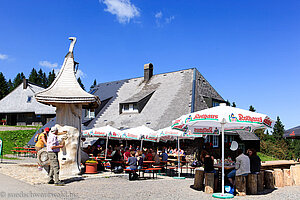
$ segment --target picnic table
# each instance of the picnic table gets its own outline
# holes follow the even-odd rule
[[[300,164],[300,162],[298,162],[291,160],[279,160],[275,161],[265,161],[261,163],[261,169],[266,170],[275,169],[273,168],[289,169],[291,165],[295,165]]]

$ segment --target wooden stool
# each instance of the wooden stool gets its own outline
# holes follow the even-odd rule
[[[249,194],[254,195],[252,194],[257,194],[257,174],[248,174],[247,181],[247,190],[246,188],[247,194]]]
[[[283,169],[284,184],[284,186],[292,186],[293,184],[293,180],[291,174],[291,170],[289,169]]]
[[[283,171],[280,169],[274,169],[274,173],[275,185],[277,187],[284,187],[283,175]]]
[[[246,196],[246,176],[236,176],[235,179],[236,195],[239,196]]]
[[[272,170],[265,170],[264,175],[265,188],[268,189],[273,189],[275,188],[274,183],[274,174],[273,176],[274,171]]]
[[[198,169],[195,170],[195,175],[194,184],[193,188],[199,190],[203,190],[204,173],[204,171],[199,169]]]
[[[205,193],[209,193],[210,194],[214,192],[214,173],[205,173]]]
[[[264,171],[260,171],[260,172],[257,176],[257,192],[262,192],[264,189]]]

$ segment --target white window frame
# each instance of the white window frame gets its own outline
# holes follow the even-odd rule
[[[213,135],[212,140],[213,147],[219,147],[219,137],[215,135]]]
[[[85,114],[85,118],[95,118],[95,109],[86,109]]]
[[[123,104],[122,109],[122,113],[138,113],[137,105],[135,109],[134,106],[135,108],[134,103],[129,103],[131,104]],[[125,105],[127,107],[128,105],[128,109],[125,109]]]

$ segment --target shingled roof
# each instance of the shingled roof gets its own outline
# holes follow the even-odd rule
[[[110,125],[118,129],[131,128],[143,125],[145,125],[150,128],[156,130],[170,126],[172,121],[182,115],[195,111],[211,107],[205,99],[209,99],[212,101],[224,102],[224,100],[201,74],[195,67],[190,69],[182,70],[173,72],[153,75],[148,82],[142,77],[104,83],[97,85],[93,90],[93,94],[99,96],[102,103],[101,108],[95,118],[87,126],[87,128],[102,127],[100,126]],[[140,113],[120,113],[120,104],[126,103],[136,102],[151,94],[151,95]]]
[[[26,82],[26,86],[24,89],[24,83],[21,84],[5,97],[0,101],[0,113],[35,113],[36,115],[45,114],[55,114],[55,107],[50,106],[37,102],[35,98],[34,99],[34,94],[43,90],[44,90],[44,88],[29,82]]]

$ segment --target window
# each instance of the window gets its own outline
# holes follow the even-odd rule
[[[219,106],[220,103],[218,102],[213,101],[212,104],[213,107]]]
[[[219,145],[219,137],[214,135],[212,139],[213,139],[212,144],[213,142],[213,147],[218,147]]]
[[[229,137],[229,142],[232,142],[233,140],[233,136],[231,134]]]
[[[95,118],[95,109],[86,109],[85,112],[85,118]]]
[[[32,97],[33,96],[28,96],[27,101],[27,103],[31,103]]]
[[[228,141],[228,137],[230,136],[226,135],[224,137],[224,142],[227,143]]]
[[[137,103],[130,103],[128,104],[123,104],[122,111],[122,113],[138,113],[138,107]]]
[[[211,136],[207,135],[204,141],[206,143],[210,142],[210,137]]]

